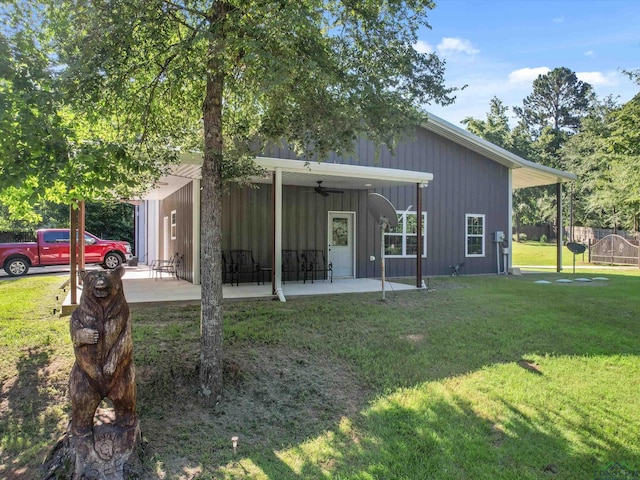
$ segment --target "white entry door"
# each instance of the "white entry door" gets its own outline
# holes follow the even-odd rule
[[[355,278],[355,236],[354,232],[355,218],[355,212],[329,212],[328,239],[328,261],[332,263],[333,273],[334,277],[351,278]]]

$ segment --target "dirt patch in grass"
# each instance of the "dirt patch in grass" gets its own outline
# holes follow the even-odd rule
[[[336,426],[342,417],[354,415],[364,407],[370,398],[371,392],[359,380],[346,364],[328,356],[319,357],[305,351],[279,346],[243,346],[228,348],[225,352],[225,393],[215,409],[201,405],[198,398],[198,375],[193,362],[182,368],[174,364],[171,374],[175,393],[158,397],[156,405],[148,405],[155,400],[147,394],[157,388],[158,376],[149,365],[139,368],[139,394],[143,433],[149,442],[152,450],[162,460],[163,468],[170,478],[188,466],[196,465],[198,459],[205,456],[213,460],[212,464],[222,465],[227,462],[232,454],[232,437],[237,436],[239,452],[267,450],[271,451],[293,445]]]
[[[228,363],[227,373],[234,376],[227,383],[225,398],[219,406],[219,416],[229,432],[239,434],[244,430],[253,442],[270,444],[276,439],[286,437],[292,426],[297,429],[298,435],[317,434],[320,425],[327,426],[345,416],[353,415],[361,408],[368,397],[366,389],[358,384],[358,380],[346,365],[327,356],[320,358],[306,352],[279,347],[241,348],[230,352],[234,361]]]
[[[406,335],[402,338],[404,338],[413,343],[418,343],[423,341],[424,339],[424,335],[420,334],[408,334],[410,335]]]

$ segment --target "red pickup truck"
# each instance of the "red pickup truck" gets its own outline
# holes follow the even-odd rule
[[[42,266],[65,265],[70,264],[70,229],[42,229],[36,231],[36,242],[0,243],[0,264],[9,276],[21,276],[26,274],[30,267]],[[131,247],[127,241],[103,240],[85,231],[85,264],[100,264],[105,268],[113,269],[132,258]]]

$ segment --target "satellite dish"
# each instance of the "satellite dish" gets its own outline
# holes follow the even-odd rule
[[[574,242],[568,242],[566,246],[572,253],[577,254],[581,254],[585,252],[586,248],[587,247],[583,244],[578,243]]]
[[[395,228],[398,224],[398,220],[396,210],[392,203],[385,197],[376,193],[370,193],[368,196],[367,208],[376,221],[380,229],[381,235],[381,276],[382,300],[385,300],[385,248],[384,233],[387,228]]]
[[[575,275],[575,260],[576,254],[581,254],[585,252],[586,248],[587,247],[583,244],[575,242],[567,242],[566,246],[573,254],[573,272]]]
[[[368,196],[368,202],[367,207],[369,211],[377,221],[379,226],[384,230],[389,227],[394,229],[398,224],[398,220],[396,210],[392,203],[384,196],[376,193],[370,193]]]

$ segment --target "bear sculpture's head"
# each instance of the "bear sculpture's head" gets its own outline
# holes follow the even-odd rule
[[[122,281],[121,279],[125,272],[124,266],[119,266],[112,270],[92,270],[88,271],[84,270],[80,271],[80,276],[83,281],[83,294],[91,295],[99,299],[106,299],[113,298],[119,295],[122,290]]]

